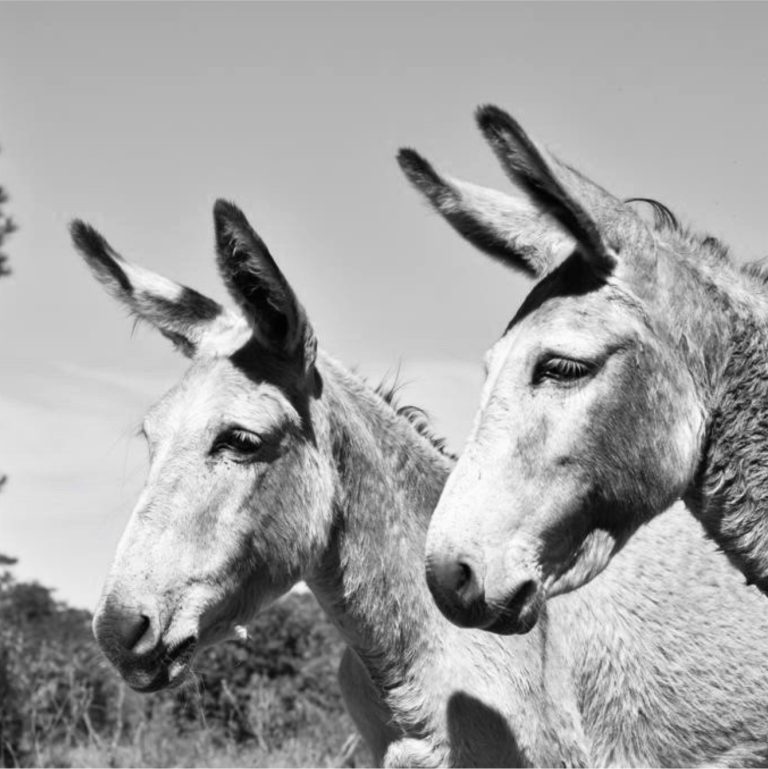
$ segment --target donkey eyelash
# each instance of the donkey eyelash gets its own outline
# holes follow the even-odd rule
[[[261,449],[263,442],[260,436],[250,431],[240,428],[229,428],[221,433],[214,442],[211,452],[213,454],[226,450],[236,454],[242,457],[251,457]]]
[[[589,375],[595,369],[592,365],[582,361],[560,356],[555,356],[544,359],[537,364],[534,374],[534,384],[538,384],[544,380],[549,380],[564,384],[575,382]]]
[[[261,446],[262,440],[258,435],[249,431],[237,429],[238,430],[232,430],[230,434],[234,439],[241,442],[246,445],[256,446]]]

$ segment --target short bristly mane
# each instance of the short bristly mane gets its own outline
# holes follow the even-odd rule
[[[624,200],[625,203],[644,203],[650,206],[654,215],[654,231],[658,233],[667,233],[671,234],[694,250],[705,248],[717,259],[729,260],[728,248],[717,238],[711,235],[697,233],[684,226],[668,206],[653,198],[643,197],[632,197]]]
[[[399,405],[396,398],[398,392],[402,385],[396,376],[391,383],[383,381],[374,388],[374,392],[400,417],[407,421],[419,435],[426,439],[441,455],[453,461],[457,461],[457,455],[448,449],[446,439],[435,434],[430,424],[428,413],[422,408],[412,405]]]
[[[760,259],[745,263],[742,267],[742,271],[747,275],[762,283],[768,283],[768,257],[762,257]]]
[[[666,205],[652,198],[642,197],[625,198],[625,203],[645,203],[652,208],[654,215],[654,231],[661,233],[665,232],[673,235],[691,248],[696,249],[705,248],[716,260],[725,261],[732,261],[728,247],[714,236],[693,232],[681,224],[678,218]],[[756,260],[737,265],[741,272],[748,277],[762,284],[768,283],[768,256]]]
[[[652,207],[655,220],[655,229],[670,229],[678,232],[680,227],[678,219],[668,207],[655,199],[646,197],[632,197],[624,200],[625,203],[645,203]]]

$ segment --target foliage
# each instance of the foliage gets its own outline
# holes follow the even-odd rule
[[[8,201],[8,195],[4,188],[0,185],[0,275],[5,275],[9,273],[8,262],[7,256],[2,249],[6,238],[18,228],[15,223],[5,210],[5,205]]]
[[[180,689],[144,696],[129,690],[102,657],[90,633],[91,614],[55,600],[50,589],[37,584],[18,582],[6,571],[0,578],[0,766],[114,766],[355,765],[367,759],[342,704],[335,673],[343,644],[310,595],[291,595],[260,616],[252,626],[250,641],[221,645],[202,654],[194,680]]]

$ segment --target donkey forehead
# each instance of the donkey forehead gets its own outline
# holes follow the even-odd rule
[[[596,351],[613,341],[635,337],[646,327],[645,313],[642,304],[630,293],[618,286],[607,284],[597,290],[584,294],[551,295],[534,307],[529,306],[526,312],[520,312],[510,323],[500,341],[515,342],[527,342],[534,347],[557,346],[566,352],[568,343],[577,343],[587,354],[593,346]]]
[[[642,306],[635,298],[616,286],[606,285],[599,290],[583,295],[548,295],[540,302],[523,308],[510,323],[502,336],[486,354],[487,385],[491,386],[500,379],[525,369],[543,353],[548,353],[589,360],[597,360],[617,349],[629,346],[642,337],[648,328]]]
[[[192,434],[224,424],[238,425],[256,431],[263,431],[280,423],[288,422],[299,423],[299,415],[285,391],[279,385],[242,370],[229,358],[212,358],[195,361],[178,384],[150,409],[145,418],[144,427],[146,432],[156,434],[176,433]]]

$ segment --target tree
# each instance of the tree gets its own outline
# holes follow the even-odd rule
[[[2,250],[7,237],[17,229],[17,226],[13,219],[9,216],[5,210],[5,205],[8,201],[8,195],[4,188],[0,185],[0,276],[9,274],[10,270],[8,266],[8,257]]]
[[[17,559],[0,553],[0,566],[7,566],[14,565],[17,561]],[[1,491],[7,480],[7,476],[2,475],[4,476],[0,476],[0,489]],[[2,578],[0,574],[0,579]]]
[[[8,258],[2,249],[6,238],[17,229],[17,226],[4,209],[4,205],[8,202],[8,196],[4,188],[0,185],[0,276],[8,275],[10,272],[8,265]],[[8,478],[4,475],[0,475],[0,490]]]
[[[0,552],[0,566],[7,566],[14,565],[17,561],[17,559],[6,555]],[[7,476],[0,476],[0,491],[5,484],[7,480]],[[0,574],[0,581],[2,578],[2,574]]]

